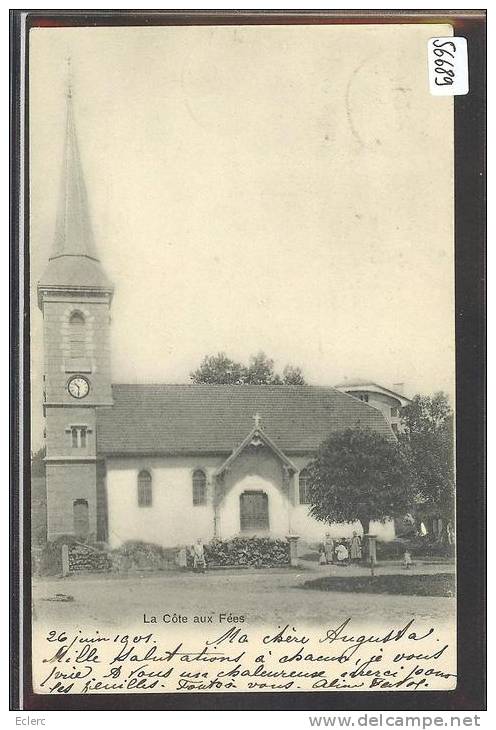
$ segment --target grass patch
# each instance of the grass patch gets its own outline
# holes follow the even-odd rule
[[[390,575],[337,577],[332,576],[319,578],[305,582],[302,587],[306,589],[341,592],[355,592],[377,594],[406,595],[448,597],[456,596],[455,575],[450,573],[441,573],[439,574],[404,574]]]

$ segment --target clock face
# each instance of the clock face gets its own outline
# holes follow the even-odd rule
[[[89,383],[84,377],[80,376],[75,376],[71,378],[68,384],[68,391],[71,396],[78,399],[84,398],[88,394],[89,390]]]

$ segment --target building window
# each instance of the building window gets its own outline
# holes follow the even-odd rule
[[[299,504],[310,504],[309,483],[309,474],[307,469],[303,469],[299,475]]]
[[[359,395],[358,393],[358,398],[362,401],[368,403],[369,399],[369,395],[366,393],[360,393]]]
[[[391,417],[398,417],[399,415],[399,411],[397,407],[392,407],[390,411],[391,415]]]
[[[71,432],[72,448],[86,448],[87,444],[87,436],[88,430],[86,426],[71,426]]]
[[[268,497],[266,493],[259,491],[247,491],[240,495],[240,526],[242,531],[265,530],[269,529]]]
[[[80,312],[76,311],[71,316],[69,322],[70,331],[69,335],[70,349],[70,357],[77,359],[84,358],[86,354],[86,344],[85,321],[84,317]]]
[[[193,506],[206,505],[206,476],[203,470],[198,469],[194,471],[192,480],[193,494]]]
[[[397,423],[392,423],[391,425],[393,432],[397,435],[399,431]]]
[[[89,508],[87,500],[83,499],[76,499],[73,504],[73,516],[74,534],[79,537],[86,537],[89,533]]]
[[[138,475],[138,507],[150,507],[152,504],[152,479],[150,474],[147,470],[142,470]]]

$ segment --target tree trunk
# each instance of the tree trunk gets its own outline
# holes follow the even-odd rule
[[[362,551],[362,555],[364,559],[368,560],[369,556],[369,540],[365,536],[369,533],[370,525],[370,519],[366,517],[359,517],[359,520],[362,526],[363,532]]]
[[[359,517],[359,520],[362,526],[364,536],[369,533],[370,525],[370,519],[366,517]]]

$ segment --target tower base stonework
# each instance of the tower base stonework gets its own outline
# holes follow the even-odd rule
[[[96,461],[75,462],[46,462],[47,501],[47,540],[53,540],[65,535],[71,535],[86,539],[95,540],[97,531]]]

